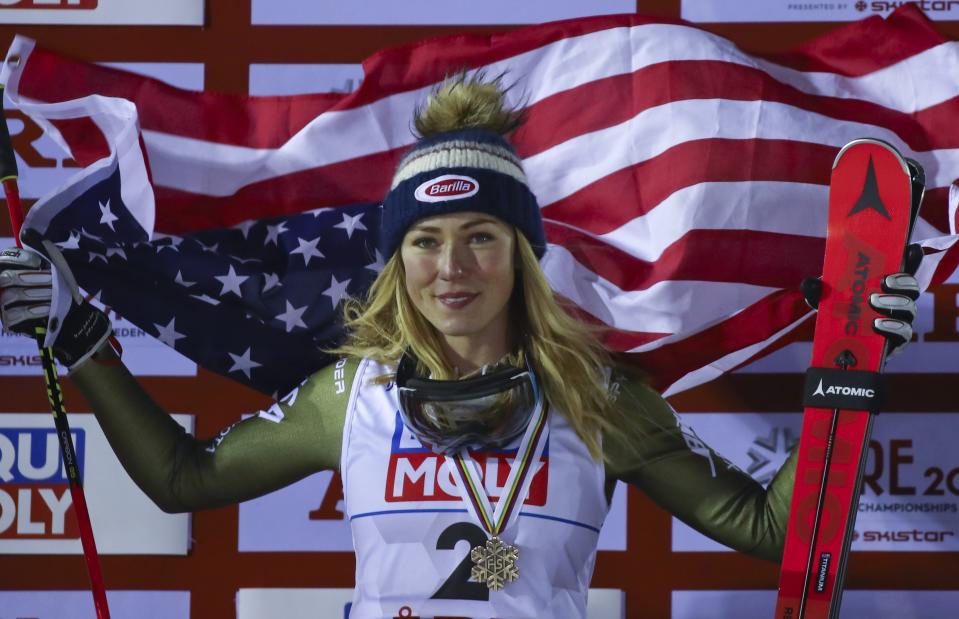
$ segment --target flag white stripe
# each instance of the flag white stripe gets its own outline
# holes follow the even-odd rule
[[[683,188],[673,193],[650,212],[634,218],[618,228],[605,234],[595,235],[574,225],[554,220],[547,221],[576,229],[641,260],[654,263],[674,243],[693,230],[743,230],[825,238],[828,218],[828,185],[769,181],[741,181],[737,182],[707,182]],[[915,226],[913,237],[919,239],[937,236],[942,233],[920,217]]]
[[[614,172],[649,160],[680,143],[714,138],[748,140],[753,139],[787,140],[830,145],[838,148],[856,138],[873,137],[887,141],[907,156],[915,158],[925,169],[928,188],[941,187],[952,183],[951,173],[959,167],[959,149],[941,149],[924,153],[913,153],[893,131],[869,124],[844,121],[776,102],[713,99],[678,101],[648,109],[618,125],[580,135],[523,161],[532,188],[543,207],[558,201]]]
[[[828,185],[766,181],[743,182],[715,182],[701,183],[676,191],[649,213],[636,217],[617,229],[594,237],[601,241],[641,260],[654,263],[662,256],[663,252],[689,232],[698,229],[721,230],[747,230],[824,238],[826,232]]]
[[[67,153],[71,152],[68,143],[50,121],[85,117],[90,119],[104,135],[110,148],[109,156],[96,162],[39,200],[45,202],[52,199],[63,199],[62,194],[74,191],[79,178],[85,178],[87,173],[93,169],[111,165],[110,160],[115,157],[124,181],[121,188],[121,197],[130,212],[148,235],[152,233],[155,219],[153,189],[149,182],[139,142],[136,106],[131,102],[124,99],[94,95],[68,101],[50,104],[21,99],[16,91],[9,91],[5,94],[17,108],[30,115],[50,138]]]
[[[942,75],[959,75],[959,42],[950,41],[932,48],[894,64],[858,77],[848,77],[828,72],[802,72],[761,60],[757,62],[759,67],[779,81],[790,85],[805,93],[841,98],[866,100],[896,111],[911,114],[932,107],[959,95],[959,80],[942,79]]]
[[[696,369],[686,374],[663,391],[663,397],[668,397],[714,379],[740,365],[797,327],[810,315],[806,314],[780,330],[770,337],[751,345],[732,352],[706,365]]]
[[[669,333],[697,331],[750,305],[779,289],[738,283],[670,280],[659,282],[641,291],[624,290],[584,266],[564,247],[550,244],[548,251],[540,263],[552,288],[606,324],[617,329],[636,332]]]
[[[948,200],[949,226],[949,232],[954,235],[958,233],[957,229],[959,216],[959,192],[959,179],[957,179],[957,183],[950,186]]]

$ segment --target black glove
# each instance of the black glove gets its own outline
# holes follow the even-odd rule
[[[874,293],[870,295],[869,304],[876,311],[884,316],[873,320],[873,329],[888,339],[889,343],[887,358],[899,353],[912,338],[913,332],[912,325],[917,312],[915,301],[920,293],[918,282],[914,276],[920,265],[923,257],[922,247],[917,244],[912,244],[907,247],[904,264],[905,271],[885,276],[882,281],[883,293]],[[807,305],[817,310],[822,290],[822,281],[818,278],[805,278],[799,286]]]
[[[17,248],[0,250],[0,323],[11,332],[32,336],[37,327],[46,327],[50,318],[52,291],[52,275],[49,264],[39,255],[29,250]],[[53,344],[53,351],[56,358],[70,370],[90,357],[112,334],[111,323],[105,314],[87,302],[71,304]]]

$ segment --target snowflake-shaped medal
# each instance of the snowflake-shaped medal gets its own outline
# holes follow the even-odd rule
[[[496,536],[486,541],[485,545],[473,548],[470,555],[474,565],[471,571],[471,576],[474,581],[485,584],[490,590],[495,591],[501,590],[505,584],[519,579],[519,571],[517,565],[519,548],[501,541]]]

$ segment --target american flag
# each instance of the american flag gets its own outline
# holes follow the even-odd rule
[[[465,69],[507,74],[514,103],[525,105],[528,120],[513,138],[542,209],[550,248],[541,263],[553,288],[576,305],[585,319],[607,327],[607,346],[633,355],[668,396],[744,364],[787,338],[811,315],[797,289],[801,279],[821,273],[829,172],[838,148],[857,137],[881,138],[924,165],[929,191],[914,236],[928,251],[920,276],[925,284],[949,277],[959,261],[956,239],[959,163],[959,43],[945,40],[918,10],[909,4],[886,19],[876,17],[845,26],[788,54],[765,58],[746,54],[729,41],[684,23],[627,15],[556,22],[491,36],[456,35],[380,52],[364,62],[364,80],[354,93],[259,98],[183,91],[144,77],[71,60],[17,38],[2,75],[10,97],[37,121],[50,128],[85,169],[82,182],[37,203],[27,221],[61,245],[81,284],[141,327],[205,366],[275,395],[330,360],[319,349],[338,335],[336,306],[346,294],[361,295],[384,260],[373,251],[381,201],[399,157],[415,140],[410,128],[414,109],[446,75]]]

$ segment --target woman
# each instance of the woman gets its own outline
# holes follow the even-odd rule
[[[356,588],[352,616],[584,617],[598,537],[616,479],[632,483],[685,522],[730,547],[775,561],[781,555],[796,459],[792,456],[767,489],[710,450],[678,421],[668,404],[633,373],[617,371],[592,333],[559,307],[537,263],[545,250],[544,226],[520,162],[505,136],[519,125],[519,115],[507,107],[498,84],[458,78],[439,90],[415,120],[421,138],[399,164],[384,206],[380,247],[388,262],[364,301],[351,300],[345,308],[349,338],[339,350],[341,361],[316,373],[274,407],[228,428],[212,441],[199,441],[184,433],[142,390],[105,343],[110,329],[105,317],[87,304],[72,309],[54,346],[93,407],[114,450],[133,479],[165,511],[191,511],[248,500],[327,468],[341,471],[357,557]],[[37,255],[12,250],[0,262],[4,325],[28,332],[34,323],[46,323],[49,302],[35,299],[48,283]],[[899,337],[908,326],[909,317],[893,325]],[[466,540],[471,549],[465,558],[457,543]]]

